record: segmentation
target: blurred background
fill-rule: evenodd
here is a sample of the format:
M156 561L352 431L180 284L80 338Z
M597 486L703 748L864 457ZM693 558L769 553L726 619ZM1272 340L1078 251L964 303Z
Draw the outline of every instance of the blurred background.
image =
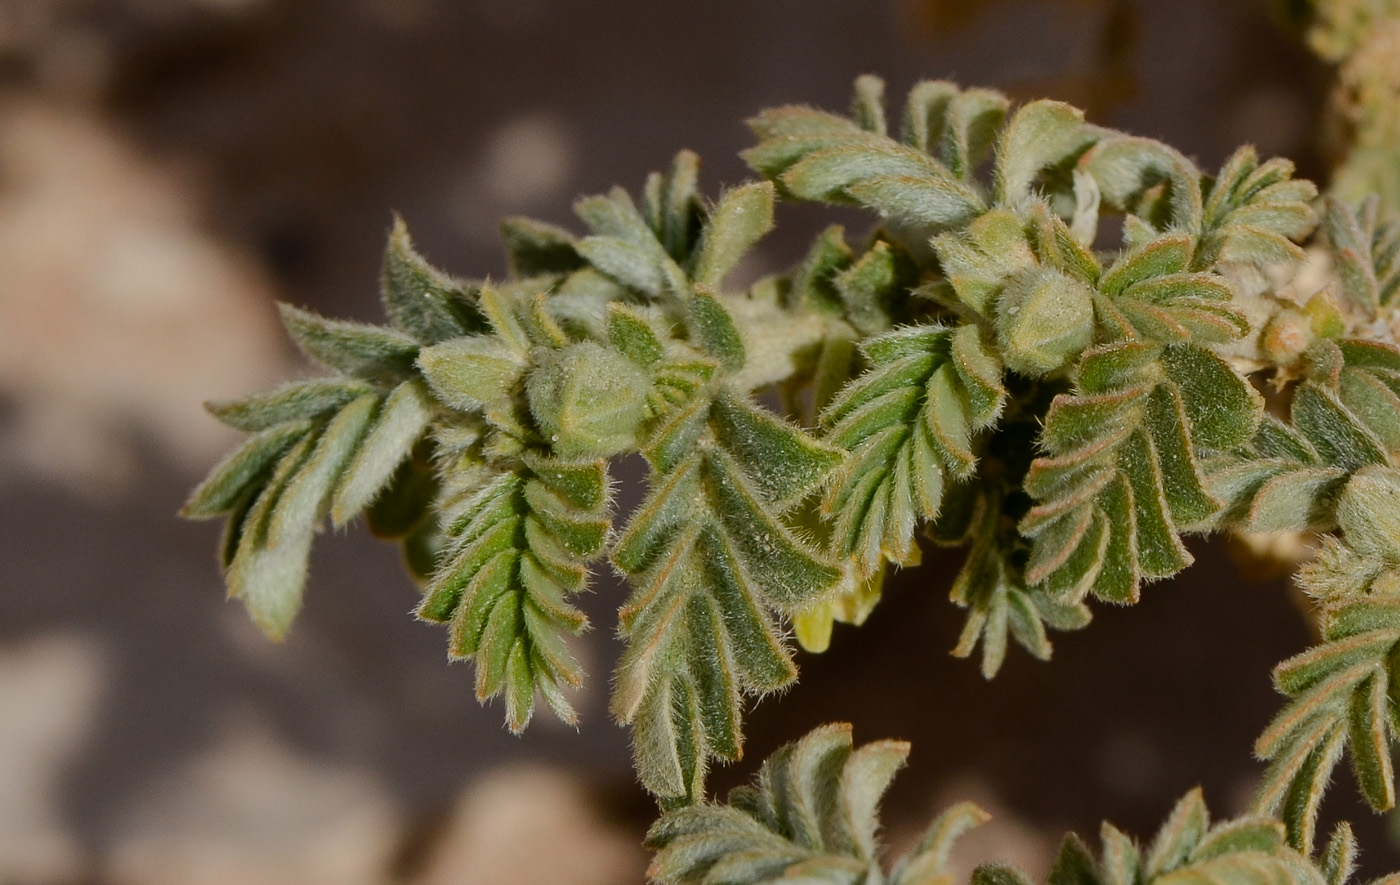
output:
M443 631L413 621L414 590L391 549L356 531L319 540L305 612L286 643L267 644L224 593L213 555L219 527L174 518L187 490L234 440L199 405L307 372L276 327L274 301L285 300L331 315L377 322L379 257L393 210L403 213L428 258L457 275L502 274L496 220L520 212L567 225L573 199L620 183L633 188L684 146L702 154L707 192L742 179L743 118L765 106L799 101L842 110L855 74L884 74L895 102L916 79L938 77L1079 103L1098 122L1167 140L1212 169L1241 141L1298 159L1304 175L1320 175L1315 131L1328 74L1273 17L1264 0L0 0L0 883L641 883L646 859L638 843L655 809L632 781L626 737L605 715L606 680L618 650L609 613L625 592L603 575L588 602L598 626L580 650L592 678L578 732L541 717L520 740L473 700L471 667L446 664ZM1261 770L1248 748L1278 706L1268 668L1309 641L1284 582L1245 583L1219 545L1197 544L1198 568L1151 588L1133 611L1102 610L1087 631L1058 638L1050 666L1017 653L992 685L950 655L961 620L944 587L953 562L938 559L898 578L865 628L838 628L830 653L802 656L802 683L750 715L750 761L824 720L850 719L858 739L911 738L915 752L889 799L889 842L907 845L931 813L959 797L981 801L998 819L963 845L960 864L1003 858L1039 876L1066 827L1092 837L1104 816L1146 836L1183 791L1199 782L1218 815L1240 812ZM1386 822L1363 811L1344 782L1328 813L1361 818L1369 872L1400 865ZM795 261L818 216L787 208L761 256L774 269ZM748 778L754 761L716 775L717 788Z

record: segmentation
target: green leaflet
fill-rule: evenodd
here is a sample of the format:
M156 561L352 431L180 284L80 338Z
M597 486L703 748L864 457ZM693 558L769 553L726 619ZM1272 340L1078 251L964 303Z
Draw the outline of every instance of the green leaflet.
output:
M832 276L832 283L838 295L840 306L847 320L859 332L866 335L876 335L889 330L900 316L906 313L909 293L918 280L918 270L910 256L901 247L878 239L867 251Z
M1080 629L1091 621L1090 609L1079 599L1059 599L1040 588L1027 586L1022 570L1012 563L1024 559L1016 555L1023 544L1008 536L1002 525L1005 501L996 501L984 492L974 507L971 548L949 592L953 602L969 611L953 655L968 658L981 646L981 675L990 680L998 673L1005 659L1009 639L1013 639L1039 661L1049 660L1053 650L1047 634L1046 626L1063 631ZM1102 555L1102 544L1090 548ZM1106 538L1108 533L1100 528L1101 536Z
M1241 337L1249 331L1248 319L1231 303L1235 295L1227 279L1214 272L1190 272L1192 238L1171 232L1144 242L1122 254L1104 274L1094 305L1098 322L1110 338L1139 337L1164 343L1224 343Z
M704 226L704 232L695 255L692 276L697 284L714 289L718 288L728 274L738 262L773 226L773 187L765 183L742 186L725 194L712 211Z
M421 382L410 380L398 386L386 398L362 382L326 379L291 385L269 394L211 408L223 421L258 432L216 467L191 496L181 514L191 519L229 514L224 558L230 595L242 598L258 626L273 639L283 637L301 606L311 540L336 502L335 524L343 524L379 494L425 431L430 410ZM419 514L427 503L419 500Z
M1058 102L1042 101L1026 105L1006 120L1008 103L1004 96L985 90L963 91L946 82L920 82L909 94L899 141L886 135L880 81L864 78L857 83L854 122L802 106L767 110L749 122L759 143L743 155L754 170L778 183L785 194L800 199L865 206L890 220L893 227L916 231L914 242L931 232L966 226L996 204L1014 206L1029 198L1036 184L1048 192L1055 189L1042 173L1066 168L1101 135L1083 122L1082 112ZM975 172L994 142L996 146L995 166L989 184L978 182Z
M207 477L191 494L181 511L181 516L191 519L205 519L217 517L232 510L251 492L255 492L257 483L265 478L291 446L306 436L313 426L309 420L299 420L275 425L250 437L212 469Z
M581 268L585 262L578 252L576 238L567 231L549 224L525 218L507 218L501 222L501 234L511 272L515 277L524 278L566 274Z
M1329 529L1336 525L1336 497L1349 475L1370 465L1391 465L1393 446L1388 440L1400 441L1400 350L1379 342L1346 339L1318 344L1308 355L1313 377L1299 385L1293 395L1288 424L1266 418L1249 446L1235 454L1211 458L1207 466L1209 488L1227 504L1216 521L1254 531Z
M327 319L283 303L279 307L284 327L306 355L327 368L374 383L391 384L405 380L414 374L414 363L418 354L418 343L404 333L382 327Z
M1304 253L1293 241L1308 234L1317 222L1312 205L1318 190L1310 181L1292 179L1294 165L1289 161L1275 157L1261 164L1252 146L1239 149L1227 160L1214 180L1205 189L1202 229L1193 265L1197 268L1206 268L1219 263L1235 262L1261 265L1300 260Z
M952 846L963 833L989 820L987 814L968 802L955 805L935 819L916 846L886 873L875 839L879 801L908 754L908 744L886 740L854 748L849 724L824 725L772 754L750 785L733 788L724 803L706 802L666 812L648 833L647 845L656 853L648 874L660 883L725 883L743 885L781 881L805 881L923 885L951 882L948 860ZM1212 824L1198 788L1182 798L1146 850L1107 822L1101 829L1103 849L1098 859L1073 833L1066 837L1046 881L1049 885L1343 885L1355 847L1348 827L1339 827L1324 856L1312 860L1287 846L1282 824L1266 817L1249 816ZM971 880L979 885L1025 885L1027 879L1011 868L986 864L975 871Z
M1381 811L1396 805L1391 745L1400 716L1392 681L1400 655L1400 602L1396 570L1400 560L1400 478L1393 467L1372 465L1355 472L1336 495L1334 512L1346 546L1332 539L1299 576L1303 587L1321 603L1322 644L1281 663L1274 671L1275 686L1291 700L1256 741L1256 754L1272 761L1255 805L1266 813L1281 808L1293 844L1310 850L1321 796L1343 752L1349 751L1357 784L1370 806Z
M841 574L798 539L777 515L784 503L799 500L824 481L841 456L727 391L711 403L704 398L674 408L674 415L655 430L648 456L654 471L653 489L615 545L610 558L636 588L621 613L620 630L629 643L618 668L611 710L620 722L633 724L635 757L644 785L667 800L699 795L708 758L737 759L741 753L740 700L744 692L763 694L788 684L797 675L774 619L774 612L793 613L807 608L833 589Z
M853 749L850 725L827 725L780 749L764 763L753 785L733 789L727 805L701 803L667 813L652 827L646 842L657 854L648 873L654 880L669 883L731 882L753 883L800 877L835 882L881 881L876 840L878 801L909 752L907 743L884 741ZM909 859L909 876L895 881L921 881L913 876L942 873L950 844L962 830L986 820L986 814L968 804L951 809Z
M1379 578L1374 595L1349 594L1324 602L1322 644L1281 663L1274 671L1275 685L1291 699L1255 743L1256 754L1272 761L1254 804L1264 814L1281 808L1291 842L1302 850L1311 850L1320 798L1343 751L1349 749L1358 786L1370 805L1380 811L1395 805L1394 773L1390 747L1398 717L1391 680L1400 643L1400 606L1392 590L1381 594ZM1329 590L1325 573L1338 565L1336 558L1319 560L1302 578L1310 589Z
M1110 823L1102 826L1103 853L1097 861L1077 835L1067 836L1047 878L1048 885L1123 885L1228 883L1232 885L1265 885L1269 883L1292 883L1296 885L1321 885L1329 881L1326 861L1313 861L1285 845L1283 826L1277 821L1263 817L1244 817L1211 826L1198 788L1182 798L1146 852ZM973 875L973 883L1008 885L1027 882L1017 871L993 865L978 868ZM1340 854L1351 844L1349 829L1340 831L1334 841Z
M823 500L822 511L832 523L832 543L839 554L853 557L866 574L873 573L883 559L902 564L914 553L913 535L918 522L938 516L946 480L967 478L976 467L972 436L995 420L1005 399L999 359L974 325L953 330L933 325L907 327L867 341L864 348L871 367L833 399L822 416L826 440L852 453Z
M372 393L374 388L366 383L350 379L327 378L286 384L269 392L230 402L206 404L206 408L218 419L233 428L247 432L265 431L293 421L317 419L335 412L362 396Z
M401 218L395 216L384 259L382 282L382 298L385 312L395 327L423 344L428 345L481 330L483 318L476 306L476 292L470 285L453 279L430 265L415 251L406 226Z
M772 226L773 188L770 184L748 184L729 191L706 213L695 191L699 160L691 152L680 152L667 175L654 174L648 179L640 208L621 188L614 188L608 195L585 198L577 203L574 210L592 233L572 246L591 267L629 291L649 299L688 298L693 284L716 290L728 274ZM587 270L575 271L573 277Z
M1323 227L1327 244L1336 263L1342 294L1373 317L1381 306L1391 304L1400 286L1400 225L1391 218L1382 216L1379 197L1373 197L1355 209L1335 197L1327 197Z
M997 199L1000 203L1016 203L1028 196L1032 185L1043 171L1072 162L1099 138L1099 134L1084 124L1082 111L1060 102L1043 100L1029 103L1016 111L999 136L995 176Z
M331 511L333 522L337 527L345 524L373 501L388 484L406 455L427 430L432 414L432 403L426 387L421 380L414 380L398 386L386 399L334 493Z
M1089 174L1097 184L1104 204L1138 219L1159 230L1176 229L1194 233L1200 229L1204 210L1199 181L1200 173L1194 164L1173 148L1150 139L1115 134L1099 141L1079 161L1079 167Z
M564 638L587 629L586 617L567 600L586 587L588 563L602 554L610 524L607 474L603 461L573 463L532 456L514 471L497 474L454 510L452 522L446 527L447 549L417 611L419 618L450 625L449 656L476 661L476 694L483 701L498 695L504 696L508 728L519 734L531 719L537 693L563 721L572 724L578 719L563 690L581 685L583 675Z
M1228 159L1214 180L1206 179L1190 161L1173 149L1149 139L1115 135L1099 141L1080 161L1080 167L1096 181L1104 204L1128 213L1125 241L1141 245L1143 236L1131 232L1144 224L1158 232L1183 232L1194 239L1189 270L1206 271L1222 263L1241 263L1262 266L1299 260L1303 253L1293 241L1306 235L1316 222L1310 203L1318 192L1310 182L1292 179L1293 166L1288 161L1274 158L1261 164L1253 148L1243 147Z
M1021 521L1019 530L1033 541L1025 579L1058 599L1075 602L1090 593L1109 602L1136 602L1142 581L1172 574L1192 562L1178 535L1182 528L1206 523L1220 506L1206 488L1198 458L1199 438L1226 445L1242 443L1261 419L1262 399L1219 358L1191 344L1165 348L1130 342L1091 350L1080 360L1074 392L1053 399L1040 436L1044 454L1032 463L1024 485L1036 504ZM1202 385L1213 391L1208 398L1197 395Z

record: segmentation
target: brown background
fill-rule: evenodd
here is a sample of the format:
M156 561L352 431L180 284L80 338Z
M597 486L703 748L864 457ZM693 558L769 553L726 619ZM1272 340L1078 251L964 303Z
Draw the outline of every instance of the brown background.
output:
M173 518L186 491L231 440L198 406L305 371L275 328L274 299L335 315L375 321L379 256L392 209L402 212L429 258L463 276L502 273L494 221L511 212L568 224L572 199L620 183L632 188L684 146L701 152L708 192L743 178L744 116L768 105L799 101L842 109L856 73L884 74L894 103L917 78L938 77L1079 102L1097 122L1168 140L1211 168L1242 140L1294 157L1315 176L1314 126L1327 76L1257 0L758 0L718 2L539 0L0 0L0 882L640 882L644 860L636 845L653 809L632 783L625 735L605 717L605 681L617 652L609 614L625 591L604 575L587 602L598 626L580 650L592 676L579 733L543 721L517 740L472 699L470 667L445 664L443 634L408 617L415 598L394 553L354 531L319 541L305 613L285 644L267 645L224 598L212 555L219 528ZM1267 670L1307 643L1306 629L1283 584L1244 584L1218 545L1195 544L1201 564L1128 611L1103 611L1085 632L1060 638L1049 666L1016 653L993 685L947 654L961 623L945 592L956 558L940 554L898 579L865 629L839 628L830 654L804 657L801 685L750 715L751 758L825 720L850 719L859 739L909 737L916 749L890 800L890 840L904 843L939 805L969 796L998 811L999 821L960 855L962 864L1007 857L1039 873L1063 828L1092 835L1103 816L1146 835L1182 791L1199 782L1219 814L1240 811L1260 771L1248 748L1278 705ZM794 261L821 214L787 208L761 259L775 269ZM1367 867L1378 873L1400 858L1344 780L1327 811L1366 816Z

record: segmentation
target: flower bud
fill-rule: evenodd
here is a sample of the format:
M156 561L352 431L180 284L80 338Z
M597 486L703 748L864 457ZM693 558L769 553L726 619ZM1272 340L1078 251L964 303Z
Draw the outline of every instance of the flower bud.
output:
M1337 519L1346 536L1347 543L1359 552L1378 555L1393 561L1400 560L1400 471L1388 467L1370 466L1358 471L1347 483L1337 504Z
M1039 267L1022 270L1009 280L998 298L995 322L999 343L1005 363L1010 369L1032 376L1044 375L1062 367L1088 347L1092 340L1093 324L1093 293L1085 284L1057 270Z
M635 446L636 434L645 415L645 398L651 382L642 369L620 354L592 342L582 342L547 354L527 380L526 389L531 412L546 439L560 456L567 458L607 457Z

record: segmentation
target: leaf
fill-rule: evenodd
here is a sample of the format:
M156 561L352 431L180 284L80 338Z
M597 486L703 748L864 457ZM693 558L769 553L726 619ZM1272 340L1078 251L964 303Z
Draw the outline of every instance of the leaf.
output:
M697 284L716 290L736 264L773 225L773 206L774 192L771 183L747 185L730 191L723 196L709 215L696 255L692 277Z
M572 724L577 718L562 689L581 685L583 673L564 639L587 628L587 620L568 598L586 588L588 563L602 554L609 526L608 482L604 462L570 463L537 456L513 472L498 474L476 492L447 527L447 549L416 613L421 619L450 625L449 657L477 661L476 694L481 701L505 693L508 728L517 733L529 725L536 695L542 696L562 721Z
M327 319L286 304L280 304L279 309L284 326L306 355L325 367L374 383L396 383L412 376L419 348L418 343L406 335L387 328Z
M247 512L242 514L237 534L236 551L230 559L226 575L230 596L244 601L251 617L264 634L275 640L285 635L300 608L312 534L309 530L288 542L272 548L267 543L267 526L275 506L287 483L304 462L314 447L315 434L307 434L285 454Z
M1017 111L1003 129L998 142L997 195L1000 202L1015 204L1029 194L1031 184L1040 173L1050 167L1073 161L1097 139L1097 134L1083 123L1083 111L1059 102L1042 100L1027 104Z
M1276 666L1274 683L1291 700L1258 739L1255 752L1272 762L1255 806L1263 814L1282 808L1292 845L1310 851L1321 795L1343 751L1350 748L1355 775L1364 797L1376 810L1387 810L1395 804L1394 774L1390 746L1396 713L1389 680L1400 643L1400 610L1394 610L1393 599L1357 592L1326 603L1321 644ZM1306 587L1325 582L1324 571L1346 566L1344 561L1323 556L1311 566L1304 578Z
M1199 170L1178 151L1152 139L1116 135L1101 139L1080 158L1078 167L1093 177L1106 204L1139 217L1160 231L1175 229L1193 233L1200 231L1204 213Z
M848 724L818 728L799 741L782 748L767 761L752 786L739 788L730 793L730 805L703 803L665 813L648 834L646 845L657 853L648 874L657 881L668 883L794 881L838 875L837 881L863 881L864 872L875 863L878 803L894 773L902 766L909 745L889 740L854 749Z
M584 262L577 250L577 239L566 230L546 223L525 218L505 218L501 223L501 234L511 272L516 278L569 273L582 267Z
M329 509L331 496L347 464L354 455L379 404L379 397L368 393L343 408L325 426L319 436L316 446L295 475L289 478L269 519L267 529L269 547L288 542L301 535L312 533Z
M1009 103L1005 96L991 90L981 89L960 90L956 85L943 81L925 81L913 86L907 99L902 136L904 143L935 156L959 179L968 180L988 154L1004 119Z
M805 545L779 518L774 501L797 501L822 484L836 461L836 454L728 392L707 405L702 399L678 411L685 425L693 428L660 459L651 454L654 487L613 547L611 560L633 583L634 592L620 614L620 629L628 646L619 665L611 707L618 721L634 725L634 754L644 785L663 798L696 798L708 758L735 759L740 754L739 699L744 692L763 694L788 684L797 675L773 614L802 611L833 590L841 573Z
M968 609L968 614L957 645L952 652L956 657L969 657L980 644L982 651L981 670L983 677L990 680L998 673L1004 661L1009 639L1013 639L1036 658L1047 661L1052 655L1052 647L1046 634L1046 624L1061 630L1079 629L1090 621L1089 611L1078 598L1055 598L1037 588L1027 587L1023 572L1015 564L1016 542L1007 538L1001 524L1001 513L1005 504L992 500L977 508L981 518L972 531L972 547L950 590L950 596L955 603Z
M655 298L665 293L670 279L667 264L669 258L662 253L658 244L639 245L617 237L601 236L589 236L580 241L576 249L593 267L627 287Z
M1063 600L1079 600L1086 591L1110 601L1135 602L1142 581L1172 574L1192 562L1179 537L1183 528L1205 524L1219 509L1219 502L1209 493L1198 453L1197 433L1215 443L1232 441L1257 423L1263 402L1220 358L1192 345L1158 350L1129 343L1106 346L1087 353L1080 362L1075 391L1053 399L1040 435L1045 454L1032 461L1024 485L1035 504L1020 521L1020 531L1033 541L1026 579ZM1206 395L1206 384L1220 385Z
M973 326L956 331L932 325L906 327L867 341L864 347L872 367L834 398L821 417L826 440L852 454L823 499L822 511L833 523L833 546L842 556L854 556L866 575L873 573L883 558L900 564L912 556L915 522L937 517L948 477L968 477L976 462L970 449L971 435L994 422L1005 394L1001 385L999 359Z
M206 408L221 421L231 427L248 432L260 432L291 421L318 419L336 411L358 398L374 391L370 385L356 380L331 378L291 383L265 393L230 402L206 404Z
M1209 827L1209 817L1199 788L1190 792L1179 801L1166 822L1159 831L1145 859L1144 875L1149 880L1157 877L1184 864L1194 853L1197 846Z
M970 802L953 806L935 820L919 843L886 874L879 864L874 837L879 800L908 752L908 745L890 740L854 749L849 724L822 726L770 755L751 784L732 789L725 804L707 801L666 811L650 830L646 845L656 853L647 875L660 883L723 883L741 885L775 882L890 883L894 885L945 885L953 881L948 855L954 840L989 817ZM1348 864L1349 830L1339 833L1325 858L1310 859L1285 845L1282 825L1271 819L1248 816L1212 825L1198 789L1184 796L1153 842L1145 861L1134 842L1107 822L1102 826L1103 854L1097 860L1086 844L1072 833L1065 838L1046 885L1330 885L1346 878L1327 871ZM1026 877L1007 866L987 863L972 874L974 885L1027 885Z
M1005 112L1006 98L984 89L961 93L949 84L923 83L911 92L905 116L903 143L886 136L884 115L877 99L876 79L858 80L854 106L858 119L854 122L807 108L788 108L765 112L749 124L761 142L743 155L753 169L779 183L788 195L802 199L864 206L899 224L935 231L967 224L989 207L970 175L989 147Z
M396 215L384 259L382 294L385 311L394 326L420 342L428 345L482 330L484 319L475 303L475 296L470 288L429 265L415 250L403 220Z
M1400 472L1393 468L1372 465L1364 468L1353 474L1342 491L1336 505L1337 520L1344 533L1347 545L1358 553L1379 556L1389 562L1400 562Z
M839 451L818 442L765 409L759 408L744 397L726 391L716 398L711 417L718 442L734 456L737 463L752 480L764 499L783 511L822 485L844 459Z
M743 367L745 360L745 350L743 342L731 316L715 294L705 289L697 289L688 302L690 330L696 342L705 352L714 357L727 369L736 370Z
M917 269L906 253L884 241L878 241L852 264L835 275L833 282L850 323L860 332L866 335L874 335L888 330L893 322L893 318L901 313L901 302L905 299L916 278Z
M607 328L609 343L627 357L640 365L650 367L662 359L664 355L664 348L656 332L642 315L623 305L614 303L608 306Z
M306 419L275 425L252 436L215 466L204 481L192 492L179 515L189 519L207 519L222 515L234 509L250 489L268 474L283 454L312 429L312 423Z
M357 513L367 507L388 483L399 466L426 431L432 416L432 403L425 385L416 379L399 386L386 399L336 490L331 508L332 521L336 527L344 525Z
M941 178L900 175L871 176L847 187L846 191L861 205L879 212L882 216L925 226L936 230L963 225L987 210L984 202L976 192L959 183Z
M446 404L464 411L475 412L511 396L518 387L525 371L524 360L507 345L493 337L475 336L454 340L423 349L419 357L419 368L433 390Z
M1266 264L1302 260L1303 252L1293 241L1302 238L1312 230L1316 220L1311 204L1318 191L1309 181L1291 179L1295 167L1288 161L1275 158L1261 164L1253 147L1239 148L1226 162L1210 187L1204 207L1202 231L1193 266L1201 268L1224 262Z
M677 153L668 172L649 176L644 198L644 216L668 255L678 261L685 260L695 246L699 237L702 220L702 208L697 192L700 158L691 151L683 150Z

